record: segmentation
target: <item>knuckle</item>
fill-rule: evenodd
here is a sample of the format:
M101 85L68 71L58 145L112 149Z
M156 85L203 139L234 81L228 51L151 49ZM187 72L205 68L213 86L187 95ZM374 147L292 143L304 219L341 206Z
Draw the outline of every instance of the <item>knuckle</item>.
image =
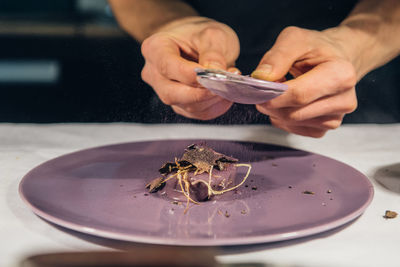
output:
M167 77L168 77L169 68L168 67L168 60L165 59L167 58L161 58L160 60L159 58L158 67L158 71L162 76Z
M305 118L302 112L298 111L294 111L296 112L290 112L287 116L287 118L289 121L300 122L305 120Z
M292 93L292 100L295 105L299 106L303 106L309 103L308 97L307 96L305 90L293 90Z
M356 71L354 67L351 63L347 62L345 62L342 66L341 70L341 74L343 85L346 88L353 88L356 84L357 82L357 78Z
M176 104L173 97L172 96L170 90L166 90L162 88L154 88L160 100L166 105L171 106Z
M184 110L183 111L180 107L172 105L171 107L172 109L175 113L185 117L189 117Z
M157 33L150 36L143 41L141 45L141 52L144 57L148 57L151 56L157 47L159 47L161 46L159 45L164 43L166 38L165 37L162 33Z
M174 103L171 98L170 98L168 94L164 94L160 93L158 94L161 101L166 105L170 106L174 104Z
M311 137L316 138L320 138L324 136L328 130L324 129L317 128L311 127L305 127L303 131L300 134Z
M322 125L325 129L332 130L339 128L342 122L342 120L333 120L326 122Z
M358 105L357 100L355 100L351 102L348 106L346 111L344 112L347 113L351 113L355 111L357 109Z
M200 35L201 37L210 38L225 38L225 34L223 30L216 24L215 25L211 25L207 27L202 30L201 29Z
M144 64L146 65L144 66L141 72L141 76L142 80L146 82L147 83L149 83L149 69L148 64Z
M346 114L354 112L357 108L358 107L358 103L357 98L355 93L355 89L354 89L349 93L351 93L350 96L347 101L344 102L344 104L343 113Z
M200 112L199 107L198 107L195 105L182 105L181 108L185 110L187 112L193 114L199 113Z
M289 36L300 37L304 36L305 30L301 28L294 26L289 26L285 28L284 28L281 33L284 36Z
M314 130L310 135L311 137L316 138L321 138L326 134L327 130Z
M142 55L146 58L149 54L151 50L152 43L152 39L154 38L150 37L146 39L142 42L141 49L141 51Z

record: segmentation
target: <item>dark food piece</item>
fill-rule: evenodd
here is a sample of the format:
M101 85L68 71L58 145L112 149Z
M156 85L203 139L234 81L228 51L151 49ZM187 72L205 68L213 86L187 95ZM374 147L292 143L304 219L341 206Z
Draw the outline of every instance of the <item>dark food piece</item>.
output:
M302 194L305 194L314 195L315 193L311 191L307 190L302 192L304 193Z
M396 218L398 214L396 213L398 212L387 210L386 209L385 214L383 217L386 219L391 219Z
M161 189L165 186L165 179L164 177L160 177L153 180L144 187L149 190L150 193L152 193L156 192Z
M174 162L166 162L159 170L162 176L151 181L146 187L150 193L154 193L165 187L159 194L177 200L185 199L187 204L184 213L188 211L190 202L196 204L200 204L199 202L208 200L214 196L221 195L234 190L242 185L246 180L250 173L251 168L251 164L233 164L239 161L234 158L219 153L203 145L190 145L185 151L181 159L175 158ZM247 172L240 182L235 185L236 167L248 167ZM230 213L226 212L224 217L230 217Z
M196 169L190 162L182 160L178 160L180 161L172 162L168 162L163 165L159 170L159 171L162 175L166 175L172 172L179 170L180 167L187 167L191 170L195 170Z
M182 167L188 167L189 171L197 170L199 172L208 172L211 167L221 171L224 169L226 164L238 162L238 159L224 155L220 153L216 152L210 148L201 145L191 144L185 151L181 159L174 162L168 162L163 165L159 170L160 174L166 175L174 171L178 170Z
M203 145L192 144L186 148L184 153L181 159L175 159L175 162L168 162L163 165L159 170L159 171L163 176L155 179L150 182L146 186L150 193L154 193L161 189L165 186L165 178L168 174L179 171L186 170L189 172L195 172L200 174L206 172L210 172L211 168L215 168L217 170L222 171L226 168L227 164L235 163L238 162L238 159L216 152L212 149Z
M194 144L188 147L181 160L189 162L197 168L200 172L209 171L211 166L216 169L222 171L225 167L225 163L233 163L238 162L238 159L227 156L220 153L216 152L210 148Z

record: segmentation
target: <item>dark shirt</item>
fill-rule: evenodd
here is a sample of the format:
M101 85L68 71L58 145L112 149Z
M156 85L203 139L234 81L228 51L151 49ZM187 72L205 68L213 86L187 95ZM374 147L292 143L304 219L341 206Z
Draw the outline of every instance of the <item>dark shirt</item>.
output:
M193 6L202 16L206 16L227 24L233 28L239 36L241 47L240 55L236 66L245 74L251 73L258 64L264 53L272 46L280 32L287 26L297 26L303 28L315 30L322 30L337 26L351 11L357 2L353 0L308 0L304 1L288 0L275 1L259 0L233 0L229 1L219 0L208 1L200 0L187 0L186 2ZM387 123L400 121L400 57L385 66L374 71L363 78L356 86L359 104L358 109L353 113L345 117L344 122L368 122ZM235 105L229 113L216 122L261 123L265 122L265 117L255 114L253 107L247 106Z
M237 63L239 68L245 73L251 72L257 65L262 56L274 43L280 32L287 26L295 26L308 29L321 30L336 26L349 14L357 1L351 0L332 1L330 0L308 0L304 1L286 0L277 1L259 0L233 0L229 1L219 0L208 1L200 0L187 0L186 2L192 6L203 16L211 18L226 24L233 28L239 37L241 48L241 53Z

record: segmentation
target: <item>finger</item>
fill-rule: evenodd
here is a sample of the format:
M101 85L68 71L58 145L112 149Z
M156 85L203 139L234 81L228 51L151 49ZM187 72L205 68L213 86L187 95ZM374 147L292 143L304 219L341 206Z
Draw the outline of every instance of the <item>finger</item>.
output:
M199 54L199 64L209 69L217 69L226 70L227 68L227 64L225 58L218 51L208 50L207 51L201 52Z
M319 138L324 136L327 131L328 130L313 127L303 126L294 126L286 125L279 120L273 119L275 118L270 118L271 122L272 125L285 131L296 134L315 138Z
M173 39L165 37L161 35L155 35L145 40L142 45L142 53L146 60L154 66L161 75L168 79L178 81L188 85L193 85L197 84L196 76L194 69L201 66L197 63L183 58L180 54L179 44L176 43Z
M333 96L321 98L307 105L299 107L276 108L269 108L268 104L263 104L257 105L257 109L261 112L265 114L273 116L281 119L287 121L299 122L322 116L334 114L345 114L353 112L357 106L357 100L355 90L354 88L344 92Z
M236 34L228 33L232 30L228 30L222 23L217 25L208 27L204 29L196 36L195 43L198 50L199 56L199 64L207 68L211 68L227 70L227 67L233 66L239 54L239 48L240 46Z
M308 52L310 48L307 43L304 41L306 33L310 31L294 27L287 27L281 32L272 48L264 55L258 66L251 76L255 78L271 81L276 81L284 78L296 61L300 59ZM298 41L302 39L302 43Z
M227 71L232 73L241 75L242 74L240 70L238 68L234 67L229 67Z
M277 117L271 116L273 118L280 121L287 126L291 126L308 127L317 128L323 130L332 130L337 128L341 125L344 115L342 114L331 114L333 115L328 115L322 116L299 122L300 121L289 121L283 120Z
M223 99L221 99L217 104L213 105L208 109L201 112L191 113L185 110L178 106L172 106L172 109L177 113L183 116L194 119L203 120L210 120L218 117L222 115L227 112L232 105L233 103L227 100Z
M191 104L179 104L174 106L177 106L189 113L195 114L197 113L201 113L211 108L212 106L217 105L221 102L222 98L219 96L215 95L213 98L209 99L199 102Z
M159 97L161 101L167 105L180 105L191 104L201 102L215 97L215 95L208 90L204 88L198 87L194 87L178 82L169 80L160 74L148 63L146 63L142 71L142 79L151 86L152 86L155 91Z
M344 115L342 114L333 114L335 115L331 115L323 116L319 117L303 121L304 122L292 126L299 126L317 128L323 130L333 130L338 128L342 123Z
M354 67L348 62L336 60L338 61L331 61L319 64L307 73L299 76L295 79L285 82L290 87L284 94L264 104L267 106L265 107L272 108L293 107L304 106L320 98L337 94L354 87L356 83L356 77Z

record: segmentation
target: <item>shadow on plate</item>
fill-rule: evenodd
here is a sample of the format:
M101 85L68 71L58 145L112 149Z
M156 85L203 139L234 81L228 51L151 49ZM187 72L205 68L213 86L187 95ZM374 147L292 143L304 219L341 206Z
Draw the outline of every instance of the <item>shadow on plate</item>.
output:
M348 227L358 220L360 216L345 224L333 229L320 233L304 237L281 241L248 245L238 245L214 247L214 246L209 247L203 246L195 247L198 249L210 250L215 252L216 254L221 255L259 251L301 244L312 240L329 237L339 232ZM105 247L125 251L131 251L139 248L158 249L161 247L166 248L186 248L191 246L157 245L153 244L140 243L118 240L95 236L66 228L55 224L40 217L38 217L59 230L91 243Z
M373 176L374 179L381 185L385 188L389 190L398 194L400 194L400 163L396 163L390 165L384 166L376 170Z

